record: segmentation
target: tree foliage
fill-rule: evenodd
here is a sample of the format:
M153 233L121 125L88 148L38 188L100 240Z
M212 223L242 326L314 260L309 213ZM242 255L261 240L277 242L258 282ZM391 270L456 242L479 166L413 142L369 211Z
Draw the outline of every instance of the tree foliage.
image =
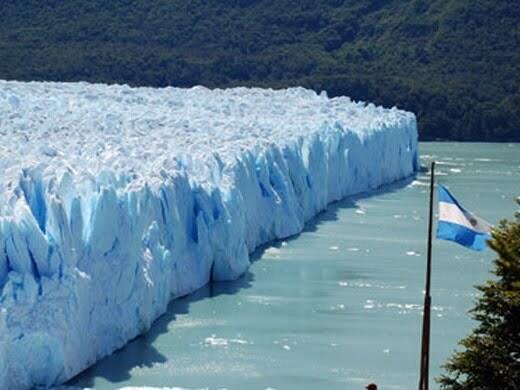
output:
M489 281L477 288L483 293L472 312L473 317L479 324L472 334L461 341L463 350L454 354L445 366L447 374L438 379L443 389L460 389L483 390L494 389L515 390L520 388L520 212L516 212L516 221L502 221L499 227L493 231L489 245L497 254L494 272L498 279Z
M214 87L253 85L276 88L299 85L318 90L327 90L331 96L347 94L353 98L411 110L418 115L421 139L484 140L493 141L520 140L520 4L515 0L243 0L66 0L3 0L0 15L0 79L83 81L155 86L191 86L199 84Z

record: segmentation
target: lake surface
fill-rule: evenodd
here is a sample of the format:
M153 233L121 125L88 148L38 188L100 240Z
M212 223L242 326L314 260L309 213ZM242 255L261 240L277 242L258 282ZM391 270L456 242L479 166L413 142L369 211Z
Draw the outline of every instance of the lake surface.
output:
M416 178L387 187L377 192L348 199L333 205L309 224L302 234L292 239L278 242L259 251L248 273L237 282L210 285L188 297L174 301L148 334L135 340L122 350L103 360L73 380L70 385L108 389L130 386L139 386L225 389L361 389L371 380L384 389L412 389L417 388L427 232L428 173L421 173ZM520 144L487 144L421 143L421 164L427 167L432 159L438 161L436 181L447 186L465 207L495 224L502 218L512 218L517 207L514 198L520 194ZM448 241L433 240L431 374L436 377L441 371L440 366L457 346L457 341L470 332L474 324L467 315L476 297L474 286L488 278L494 256L492 251L473 252Z

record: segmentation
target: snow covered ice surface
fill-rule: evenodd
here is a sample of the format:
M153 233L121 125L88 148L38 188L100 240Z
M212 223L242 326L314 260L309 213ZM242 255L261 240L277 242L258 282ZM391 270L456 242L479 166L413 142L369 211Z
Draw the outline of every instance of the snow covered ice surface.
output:
M300 88L277 91L241 88L223 90L131 87L84 84L0 82L0 387L17 389L61 383L147 330L153 321L164 312L170 299L194 291L209 281L235 279L249 267L249 254L261 243L299 233L306 222L333 201L408 176L418 169L416 118L412 113L353 102L347 98L333 98Z

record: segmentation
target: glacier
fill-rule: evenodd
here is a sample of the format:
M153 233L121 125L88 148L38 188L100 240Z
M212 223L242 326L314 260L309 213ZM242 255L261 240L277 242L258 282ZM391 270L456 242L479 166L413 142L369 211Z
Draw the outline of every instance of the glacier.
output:
M250 265L249 255L261 244L300 233L307 221L332 202L412 175L418 168L417 124L413 113L353 101L346 97L333 98L301 88L273 90L255 88L209 89L203 87L159 89L97 84L0 81L0 388L19 389L60 384L149 329L153 321L165 312L170 300L196 290L211 281L223 281L238 278Z

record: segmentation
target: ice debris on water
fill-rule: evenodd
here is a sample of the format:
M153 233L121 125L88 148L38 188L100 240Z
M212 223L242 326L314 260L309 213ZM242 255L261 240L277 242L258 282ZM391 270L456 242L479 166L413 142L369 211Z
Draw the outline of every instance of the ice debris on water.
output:
M21 389L62 383L150 328L153 321L164 312L170 299L192 292L210 281L238 278L250 265L249 255L258 245L301 232L304 223L334 201L405 177L418 170L416 117L411 113L352 101L345 97L333 98L300 88L273 90L240 88L224 90L163 88L159 89L74 83L0 82L0 387Z

